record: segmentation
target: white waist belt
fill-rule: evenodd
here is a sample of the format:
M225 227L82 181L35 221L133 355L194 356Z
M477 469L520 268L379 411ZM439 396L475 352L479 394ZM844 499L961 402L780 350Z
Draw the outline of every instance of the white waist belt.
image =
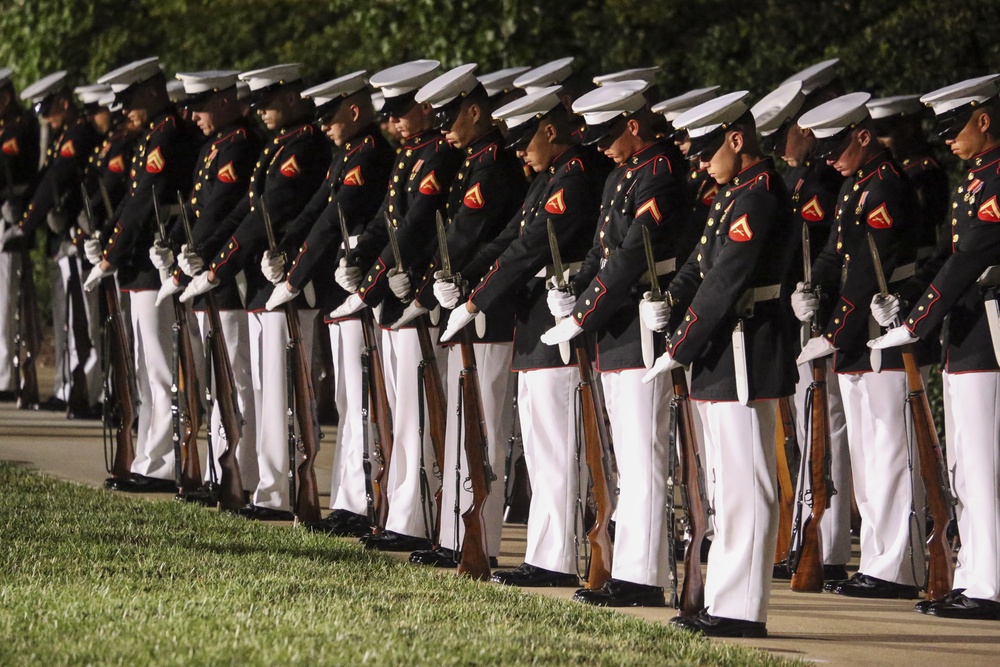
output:
M753 288L752 290L754 303L764 302L780 298L781 288L780 284L766 286Z
M888 283L894 283L907 279L915 275L915 263L911 263L899 266L895 268L890 277Z
M564 273L563 279L568 280L571 275L575 275L582 267L582 262L571 262L563 265ZM547 280L547 279L555 276L555 271L553 265L547 265L538 271L534 277Z

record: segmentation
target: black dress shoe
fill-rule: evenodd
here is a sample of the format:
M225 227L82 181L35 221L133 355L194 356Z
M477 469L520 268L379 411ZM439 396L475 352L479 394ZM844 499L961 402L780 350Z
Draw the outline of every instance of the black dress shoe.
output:
M765 623L711 616L704 608L695 616L688 617L677 616L669 620L669 625L689 631L699 633L711 637L726 637L767 638L767 631Z
M663 588L654 586L640 584L611 578L600 589L580 589L575 592L572 600L592 605L608 607L664 607L665 603Z
M0 392L0 402L14 402L17 397L17 393L14 391L4 390Z
M37 409L48 411L64 411L67 409L67 405L66 401L53 396L41 402L37 405Z
M294 515L291 511L248 504L241 508L237 509L234 513L247 519L261 521L294 521Z
M77 411L69 410L67 413L67 418L74 420L101 420L103 417L103 408L99 405L94 405L83 411Z
M853 574L850 578L840 579L825 579L823 589L828 592L832 592L839 586L846 583L850 583L858 581L862 574L860 572Z
M848 577L846 565L823 565L823 572L824 580L843 581L849 578Z
M940 598L932 600L925 599L920 601L915 604L914 609L917 613L927 614L930 607L934 604L943 602L947 603L952 601L961 596L965 589L953 589Z
M175 494L175 500L189 503L202 505L208 507L213 507L218 503L219 489L219 484L206 483L206 484L193 489Z
M342 509L337 509L325 518L315 522L303 524L307 529L314 532L318 532L340 537L362 537L371 534L371 528L367 516L358 514Z
M853 597L887 599L915 599L920 597L919 589L915 586L896 583L857 573L854 577L834 587L832 593Z
M381 551L398 552L410 552L430 549L432 545L429 539L421 537L405 535L389 531L387 531L381 534L368 536L367 539L363 539L363 543L366 549L373 549Z
M963 594L959 594L949 601L941 601L930 605L926 614L944 618L979 620L1000 620L1000 602L985 599L969 598Z
M579 587L579 577L574 573L566 573L547 570L523 562L518 568L511 570L503 570L492 573L491 581L499 584L526 587Z
M774 564L773 569L772 578L779 580L790 580L792 576L792 573L789 568L786 560L784 560Z
M112 477L105 480L104 487L112 490L130 493L173 493L177 491L175 481L151 477L135 473L131 473L125 478Z
M440 547L436 549L414 551L410 555L409 562L422 565L439 568L456 568L460 559L460 554L451 549Z

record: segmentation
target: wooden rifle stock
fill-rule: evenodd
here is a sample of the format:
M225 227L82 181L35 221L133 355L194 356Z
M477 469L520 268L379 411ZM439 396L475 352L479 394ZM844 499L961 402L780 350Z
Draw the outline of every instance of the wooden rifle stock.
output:
M17 386L17 407L21 409L36 409L40 403L36 364L39 346L40 334L37 310L37 300L32 262L29 251L25 249L20 252L20 295L17 311L19 323L14 355L15 365L19 376Z
M205 294L210 330L208 338L211 351L212 369L215 386L214 396L219 408L221 425L227 441L227 449L217 458L221 473L219 496L219 509L233 511L245 506L245 500L237 455L237 448L241 438L243 419L239 411L235 382L227 345L223 332L220 314L214 295L211 291Z
M190 331L187 308L175 295L173 299L177 331L178 379L178 402L183 394L182 437L182 466L179 477L179 493L191 492L201 486L202 474L197 443L197 436L200 428L198 383Z
M806 435L810 440L808 465L810 480L811 512L803 520L800 552L795 560L790 589L796 592L822 592L824 582L822 548L822 537L820 531L820 523L825 512L828 501L827 476L829 437L828 404L826 378L826 357L812 360L813 381L809 389L809 428Z
M779 488L779 528L774 560L776 564L786 560L789 552L792 527L792 516L795 499L795 489L792 479L790 463L787 453L789 444L796 447L795 426L789 398L785 397L778 400L778 425L776 441L777 463L777 472Z
M118 419L115 453L111 473L115 478L124 479L129 476L135 456L134 440L132 429L136 414L137 401L136 388L134 384L135 372L132 350L122 311L117 286L113 275L101 280L100 287L105 298L107 314L107 334L111 377L112 395L114 399L114 411Z
M926 499L933 522L932 530L926 539L929 551L928 580L926 588L926 600L940 599L952 589L954 570L951 548L947 538L947 527L951 519L953 502L947 480L944 460L913 345L902 346L902 354L909 392L907 400L911 408L921 476L926 492Z
M704 577L701 569L700 556L707 528L704 489L704 481L693 416L690 403L686 376L682 367L671 371L674 394L674 408L677 414L677 426L680 443L680 462L682 486L682 497L686 512L690 534L684 557L684 578L680 600L680 616L696 616L704 607Z
M86 365L93 349L86 307L86 300L77 257L68 257L70 275L67 281L67 296L70 313L68 324L72 332L77 362L70 371L70 389L67 404L68 413L72 415L85 415L90 408Z
M580 376L579 388L582 402L582 420L586 462L589 469L596 509L594 521L587 535L591 551L590 564L585 585L586 589L600 589L611 578L613 549L609 531L609 525L614 508L611 485L611 470L608 455L610 448L610 439L604 415L604 404L594 378L587 335L583 334L576 337L573 342Z
M378 467L372 471L371 477L374 499L374 510L376 522L373 528L373 534L379 534L384 531L388 513L387 476L393 449L393 438L391 408L388 401L383 362L377 342L377 334L373 313L366 307L361 313L362 328L369 367L368 371L370 404L369 409L369 418L374 430L373 440L374 444L373 453Z
M415 322L422 359L421 364L423 371L421 375L429 424L429 433L439 474L444 470L446 436L447 402L445 388L441 378L434 347L430 334L427 317L423 314ZM435 546L440 544L440 534L442 491L440 484L435 495L435 518L432 534L432 542Z
M461 560L458 565L458 575L467 575L474 579L484 581L490 578L487 537L483 509L490 492L490 487L493 477L488 458L488 442L480 387L471 330L467 327L462 330L460 341L463 369L460 375L464 433L464 447L466 455L473 498L470 506L462 515L465 532L461 547Z
M294 406L302 444L303 458L297 468L298 481L296 498L292 499L294 511L297 521L308 523L319 521L321 517L318 488L315 472L315 463L321 437L310 367L302 342L301 327L297 308L292 302L285 304L289 343L292 347L292 355L294 386Z

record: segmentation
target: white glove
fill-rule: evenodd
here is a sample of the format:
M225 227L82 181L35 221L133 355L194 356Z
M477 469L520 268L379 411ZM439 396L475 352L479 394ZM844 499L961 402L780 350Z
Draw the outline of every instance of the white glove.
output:
M112 269L106 271L102 270L100 266L101 262L99 261L90 272L84 284L85 291L90 292L99 285L102 279L113 274L116 272Z
M808 343L804 346L796 361L796 365L801 365L816 359L833 354L837 348L832 346L824 336L818 336L810 339Z
M269 250L264 252L261 262L261 269L265 278L274 285L278 285L285 281L285 257L283 253L279 253L273 256Z
M566 318L544 333L540 338L541 342L549 346L553 346L570 340L583 332L583 329L571 318Z
M84 252L88 262L95 266L99 265L103 258L103 250L100 240L93 238L89 238L84 241Z
M68 229L68 221L66 216L62 211L50 210L46 217L46 224L53 234L60 235Z
M573 311L577 299L569 289L563 290L550 288L547 294L547 303L550 313L558 320L569 316Z
M64 257L71 258L76 256L78 252L76 245L71 241L65 240L60 242L58 253L57 252L58 257Z
M23 237L24 233L22 228L18 226L13 226L5 231L4 230L2 237L0 237L0 249L6 247L11 242Z
M451 312L445 331L441 337L441 342L446 342L451 339L465 327L470 322L475 319L478 313L470 312L464 303Z
M404 326L418 317L430 311L421 305L417 300L413 300L407 305L402 314L391 326L392 330L397 331Z
M346 258L341 258L339 266L335 272L335 280L339 286L348 292L352 293L356 292L361 282L362 278L361 270L356 266L348 266Z
M457 304L461 296L461 291L458 285L451 279L443 279L444 271L436 271L434 274L435 281L432 287L433 294L442 307L448 309L453 309Z
M177 260L178 265L182 272L191 277L196 276L204 271L204 261L199 255L189 248L187 244L181 246L181 252Z
M202 272L194 277L182 294L180 298L180 302L187 303L197 296L206 293L215 288L221 283L217 279L214 283L210 280L208 272Z
M655 360L653 365L642 378L642 383L647 384L651 382L658 376L670 370L682 367L682 365L671 357L669 352L665 352Z
M158 292L154 306L158 306L172 295L182 291L183 287L171 275L167 279L162 281L161 287Z
M390 289L395 296L400 300L406 302L410 297L411 285L408 273L395 267L388 271L388 281Z
M886 295L876 294L872 296L871 307L871 313L876 322L882 327L887 327L896 323L896 318L900 309L899 299L894 295Z
M149 248L149 258L155 268L160 271L169 270L174 263L174 254L171 249L156 242Z
M868 342L868 347L872 349L883 349L901 346L914 342L918 340L905 326L900 326L892 329L882 336Z
M282 282L275 285L271 295L265 305L266 310L271 311L281 305L293 300L301 291L289 287L286 282Z
M350 295L343 304L329 313L330 319L335 319L348 316L363 309L366 305L362 299L355 293Z
M791 296L791 305L796 318L801 322L807 322L812 319L819 306L819 299L814 291L806 291L804 282L798 282L796 289Z
M669 303L665 300L653 301L651 292L646 291L639 305L639 313L643 323L650 331L660 332L666 329L671 311Z

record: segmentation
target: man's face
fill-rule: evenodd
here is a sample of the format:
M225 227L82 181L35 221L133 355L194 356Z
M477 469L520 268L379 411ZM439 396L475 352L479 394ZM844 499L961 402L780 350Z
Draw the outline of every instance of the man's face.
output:
M516 151L517 156L523 160L523 162L535 172L539 173L547 169L551 165L553 157L551 149L551 144L547 130L551 125L543 123L537 129L528 145L522 149Z
M272 102L265 108L261 108L256 111L268 130L275 130L282 127L285 115L284 107L277 105L277 102Z
M727 132L725 139L720 147L713 155L708 162L701 162L701 168L706 170L712 178L721 185L730 182L739 172L741 168L741 160L739 149L742 145L742 135L738 132Z
M852 131L846 148L837 159L826 158L827 164L832 166L843 176L849 176L860 168L864 163L867 157L866 150L873 139L871 133L863 129L857 129Z
M91 122L97 131L102 135L108 132L111 126L111 115L110 111L102 107L88 115L91 121Z
M400 116L390 115L390 122L394 127L399 136L404 139L420 134L430 128L430 118L431 110L430 105L422 104L412 104L408 110Z
M50 105L47 113L44 118L51 128L56 129L62 127L65 122L68 113L69 105L68 101L60 98L53 101Z
M982 152L986 149L988 142L988 137L985 133L985 129L990 128L992 118L985 112L974 113L955 139L946 139L945 143L956 156L963 160L968 160Z
M788 129L782 158L789 166L794 167L803 165L815 149L817 141L812 131L807 129L802 128L796 124L792 124Z
M443 130L446 140L452 145L458 148L465 148L475 139L475 125L478 114L478 106L472 105L463 106L449 129Z
M223 96L216 94L206 100L196 107L191 113L193 120L205 136L211 136L219 127L219 115L222 110L223 104Z
M688 155L691 145L691 140L689 134L686 132L679 132L674 138L674 143L685 157Z
M632 122L619 122L607 136L598 141L597 148L607 157L611 159L617 164L622 164L626 162L634 152L633 131Z
M342 146L352 135L358 109L357 105L341 104L333 115L328 121L322 124L322 128L326 135L338 147Z

